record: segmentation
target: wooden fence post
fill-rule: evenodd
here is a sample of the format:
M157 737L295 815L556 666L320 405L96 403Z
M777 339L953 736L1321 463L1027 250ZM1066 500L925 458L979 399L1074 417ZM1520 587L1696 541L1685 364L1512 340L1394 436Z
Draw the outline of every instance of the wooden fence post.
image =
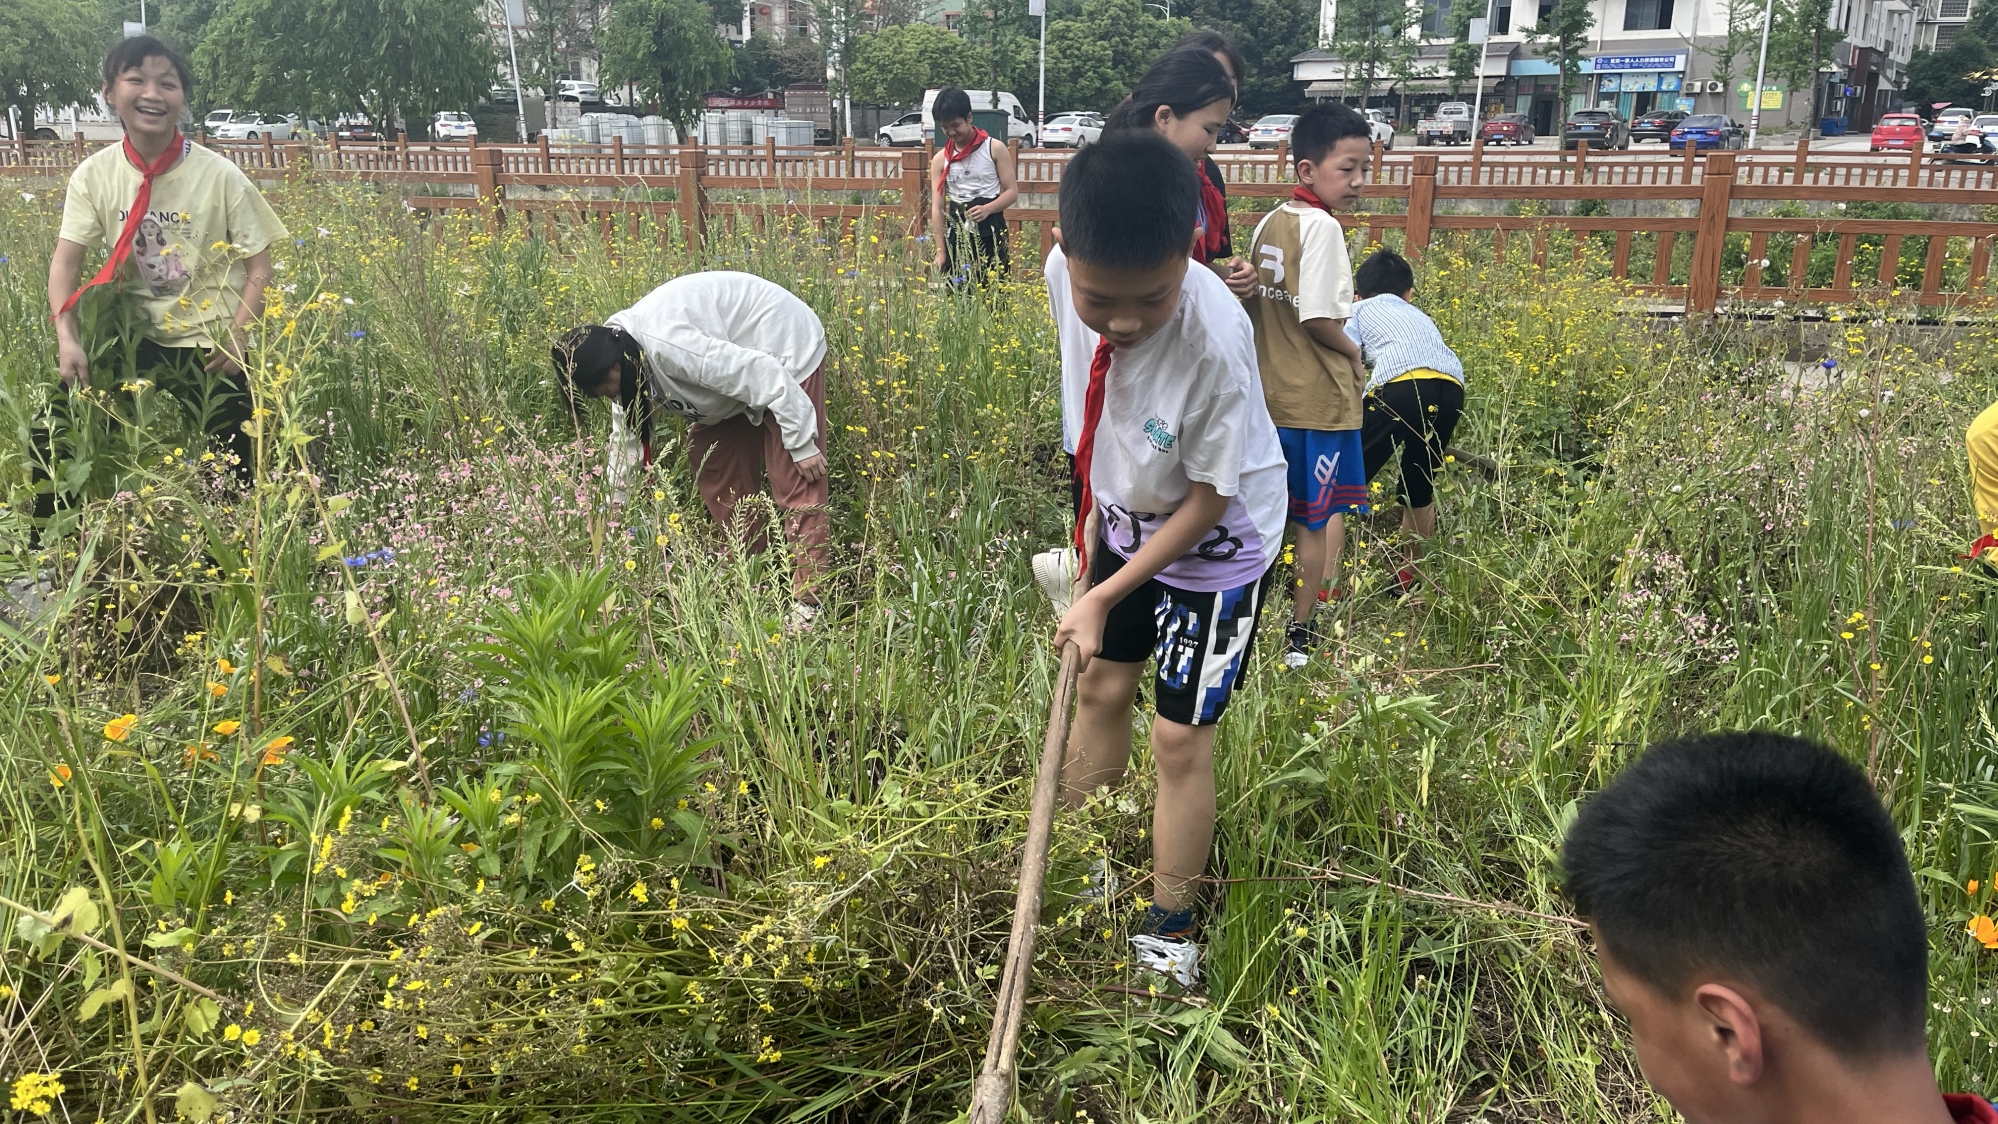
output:
M1721 151L1707 155L1694 248L1689 272L1686 311L1688 315L1709 315L1717 306L1720 289L1720 274L1736 169L1734 153Z
M680 164L681 168L680 207L683 235L689 252L698 255L701 251L704 226L703 207L705 200L701 183L705 170L706 150L697 143L686 143L681 146Z
M1430 239L1438 162L1438 155L1431 153L1421 153L1413 157L1409 187L1404 251L1411 260L1419 260Z
M22 167L28 166L29 160L26 136L23 130L16 129L14 139L18 165Z
M504 151L498 148L489 146L471 150L471 160L480 204L487 212L489 229L498 230L503 224L503 190L499 183L499 177L504 168Z
M906 237L912 239L920 233L926 220L925 178L924 171L926 164L919 152L910 150L903 152L902 199L908 222Z
M264 168L269 169L274 168L276 157L270 132L265 132L262 136L262 143L264 159Z
M1811 131L1808 124L1801 134L1798 141L1792 181L1794 185L1802 185L1806 173L1808 149Z
M1579 186L1584 182L1587 158L1591 147L1588 138L1579 138L1577 145L1577 155L1573 170L1572 184Z
M625 161L623 137L621 133L612 138L612 152L616 176L621 177L625 175Z
M1907 186L1911 188L1919 186L1924 151L1924 145L1918 141L1910 150L1910 159Z
M81 131L73 131L72 141L73 163L80 164L84 157L84 138Z
M1481 128L1478 134L1474 139L1472 148L1469 178L1467 182L1469 186L1476 186L1482 183L1481 174L1482 163L1486 142Z

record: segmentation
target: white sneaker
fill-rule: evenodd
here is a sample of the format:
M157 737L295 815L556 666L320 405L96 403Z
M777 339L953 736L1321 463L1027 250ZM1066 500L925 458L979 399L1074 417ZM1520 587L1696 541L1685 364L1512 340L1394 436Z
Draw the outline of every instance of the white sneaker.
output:
M1072 546L1046 551L1035 555L1032 560L1032 570L1036 584L1051 602L1057 618L1064 615L1070 607L1079 567L1077 551Z
M1197 982L1200 951L1198 944L1186 939L1139 934L1129 938L1136 962L1145 969L1172 977L1183 987L1191 987Z
M786 635L795 635L809 630L814 620L821 613L821 607L800 601L793 604L785 626Z
M1073 900L1083 904L1107 903L1114 900L1120 889L1120 882L1107 857L1098 857L1090 868L1084 888L1076 894Z

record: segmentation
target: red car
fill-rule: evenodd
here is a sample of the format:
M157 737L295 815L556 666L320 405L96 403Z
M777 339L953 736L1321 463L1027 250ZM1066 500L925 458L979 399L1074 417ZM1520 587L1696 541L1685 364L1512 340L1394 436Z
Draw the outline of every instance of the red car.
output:
M1485 122L1482 127L1482 137L1488 144L1507 143L1517 145L1531 145L1537 138L1529 117L1522 113L1504 113L1496 115Z
M1917 114L1895 113L1883 116L1873 128L1870 138L1870 151L1877 152L1893 150L1908 151L1926 150L1926 129Z

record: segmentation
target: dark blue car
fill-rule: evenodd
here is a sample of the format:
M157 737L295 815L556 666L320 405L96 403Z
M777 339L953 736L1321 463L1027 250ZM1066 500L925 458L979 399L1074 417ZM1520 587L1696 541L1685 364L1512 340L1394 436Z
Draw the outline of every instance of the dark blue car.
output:
M1746 147L1746 133L1735 121L1723 115L1694 115L1686 118L1674 127L1667 142L1669 148L1679 149L1689 146L1695 149L1738 149Z

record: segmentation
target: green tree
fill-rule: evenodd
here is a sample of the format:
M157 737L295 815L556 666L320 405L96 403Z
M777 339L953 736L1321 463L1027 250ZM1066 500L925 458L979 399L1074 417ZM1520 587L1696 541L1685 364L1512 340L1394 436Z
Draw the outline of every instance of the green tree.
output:
M1364 106L1380 77L1408 68L1410 59L1420 51L1420 43L1408 33L1421 22L1422 10L1419 3L1411 0L1347 0L1338 6L1330 51L1346 64L1346 90L1350 94L1358 87L1360 104Z
M1189 21L1180 17L1168 20L1152 15L1138 0L1083 0L1074 15L1059 19L1051 18L1048 26L1047 67L1049 110L1108 110L1124 98L1156 57L1192 28Z
M89 100L97 86L96 66L107 43L91 9L79 0L5 0L0 3L0 117L8 106L19 111L23 125L31 130L37 106L56 107Z
M1778 0L1771 27L1770 70L1785 82L1794 97L1798 91L1808 88L1812 91L1807 129L1820 119L1824 84L1819 69L1831 62L1833 49L1839 36L1832 33L1828 25L1834 0Z
M1595 19L1588 0L1557 0L1551 11L1537 22L1532 38L1540 56L1555 63L1559 72L1558 93L1560 113L1565 115L1569 110L1571 93L1579 83L1584 50L1587 46L1589 32L1594 27ZM1747 0L1731 0L1740 4Z
M619 0L603 33L602 80L608 84L633 83L659 114L686 128L697 120L703 107L702 94L722 87L732 74L733 60L729 46L719 35L711 9L701 0Z
M1447 17L1448 30L1452 38L1446 59L1453 95L1460 95L1466 87L1481 79L1479 67L1485 44L1471 42L1469 36L1471 19L1475 16L1482 19L1484 10L1469 3L1459 2L1452 7Z
M1979 75L1993 64L1993 51L1983 40L1969 35L1960 35L1952 45L1940 51L1916 50L1910 62L1906 89L1909 96L1924 107L1939 102L1970 106L1983 105L1982 89L1986 82Z
M744 47L733 48L735 59L733 88L744 93L754 93L781 88L798 83L824 81L824 54L818 45L800 35L779 42L758 31Z
M1195 0L1191 3L1174 2L1174 12L1188 16L1192 26L1216 29L1229 37L1244 58L1239 109L1248 114L1293 111L1303 102L1302 88L1292 79L1291 58L1317 46L1317 5L1288 0Z
M250 108L293 111L322 118L355 111L388 128L400 121L421 130L436 110L468 110L496 79L498 62L475 0L223 0L194 56L196 71L211 100Z
M1758 47L1761 34L1765 0L1723 0L1724 30L1709 46L1694 48L1708 58L1710 76L1721 83L1725 97L1732 98L1736 93L1736 80L1743 61L1753 62L1753 53ZM1775 33L1771 26L1772 41Z
M989 72L987 60L978 48L939 26L917 23L889 27L861 38L856 45L850 81L855 99L901 105L919 103L925 91L947 85L972 86Z

